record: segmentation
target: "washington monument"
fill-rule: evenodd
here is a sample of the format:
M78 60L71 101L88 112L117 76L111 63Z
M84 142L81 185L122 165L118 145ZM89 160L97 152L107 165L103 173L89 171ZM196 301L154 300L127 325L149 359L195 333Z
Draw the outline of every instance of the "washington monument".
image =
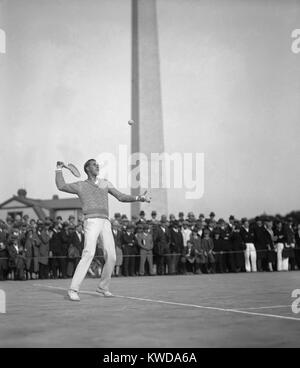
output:
M151 153L164 153L164 138L162 114L160 75L159 52L156 7L156 0L132 0L132 118L136 123L131 134L131 153L144 153L149 159L149 163ZM149 190L151 190L152 198L151 209L147 205L136 202L131 204L131 215L137 215L142 208L147 212L150 210L155 210L160 214L167 214L167 192L165 188L151 188L151 177L158 175L161 181L163 175L162 170L157 172L151 171L149 166ZM132 195L139 195L144 188L132 188ZM157 166L153 161L152 165Z

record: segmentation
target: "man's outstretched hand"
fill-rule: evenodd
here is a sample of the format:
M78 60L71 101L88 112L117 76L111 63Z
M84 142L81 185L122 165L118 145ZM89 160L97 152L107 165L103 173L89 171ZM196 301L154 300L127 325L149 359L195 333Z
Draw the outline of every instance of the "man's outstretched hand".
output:
M140 201L150 203L151 201L151 197L150 193L148 193L147 189L140 197Z

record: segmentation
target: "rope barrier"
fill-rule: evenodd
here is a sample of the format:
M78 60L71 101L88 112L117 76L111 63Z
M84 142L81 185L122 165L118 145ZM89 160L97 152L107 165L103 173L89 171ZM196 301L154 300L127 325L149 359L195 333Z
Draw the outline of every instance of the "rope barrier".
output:
M46 256L42 257L38 256L26 256L25 254L25 258L30 259L67 259L69 260L81 258L81 256L77 257L61 256ZM243 254L244 256L245 250L240 250L234 251L230 250L228 251L217 251L207 252L207 254L200 254L200 256L203 255L213 254L214 255ZM181 253L174 253L156 254L152 249L152 255L155 256L167 257L168 256L187 256L187 254ZM275 249L271 250L265 249L259 249L254 252L258 253L277 252ZM134 258L141 257L141 255L139 254L130 255L122 253L122 258L126 257L130 258L131 257L136 257ZM12 257L0 257L0 260L8 260L12 259ZM93 258L100 259L105 259L104 255L98 255L100 256L96 256ZM289 249L294 249L300 252L300 248L291 248ZM251 253L255 251L250 251L250 253ZM193 255L196 257L199 255Z

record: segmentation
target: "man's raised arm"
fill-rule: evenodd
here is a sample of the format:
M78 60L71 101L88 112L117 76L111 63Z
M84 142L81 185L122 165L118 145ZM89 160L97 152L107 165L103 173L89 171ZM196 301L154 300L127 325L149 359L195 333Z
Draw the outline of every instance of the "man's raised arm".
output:
M65 192L74 194L78 194L79 187L79 183L78 182L67 184L67 182L66 184L62 173L63 163L58 161L57 166L55 173L55 180L58 190Z
M148 202L148 204L151 200L151 196L145 191L143 195L136 196L125 194L119 191L108 181L108 193L112 195L121 202L137 202L135 201Z

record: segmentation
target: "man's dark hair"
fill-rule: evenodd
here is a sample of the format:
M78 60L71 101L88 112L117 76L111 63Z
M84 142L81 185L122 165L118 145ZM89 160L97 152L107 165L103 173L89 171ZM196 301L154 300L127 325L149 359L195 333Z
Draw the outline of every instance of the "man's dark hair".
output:
M95 161L95 159L89 159L89 160L85 162L84 167L84 171L87 175L88 174L87 171L87 169L92 161Z

